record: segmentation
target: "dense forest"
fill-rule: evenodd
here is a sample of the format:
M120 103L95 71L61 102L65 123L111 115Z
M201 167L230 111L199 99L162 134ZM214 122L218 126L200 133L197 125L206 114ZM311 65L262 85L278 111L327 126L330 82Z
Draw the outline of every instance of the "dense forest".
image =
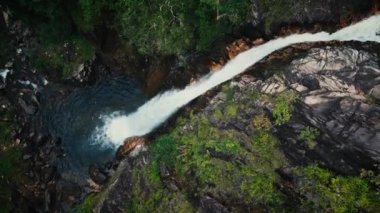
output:
M72 68L69 63L93 59L97 45L101 45L101 41L96 41L96 30L104 28L115 30L126 43L134 47L139 54L156 57L179 54L192 50L207 50L211 46L212 42L242 25L246 19L249 9L249 1L224 1L214 0L188 1L162 0L153 2L149 1L126 0L100 1L82 0L78 1L74 0L66 1L61 0L47 1L10 1L6 0L2 6L11 10L11 16L20 19L34 30L39 41L43 47L42 53L36 53L41 59L35 63L42 66L47 64L62 69L64 73L69 73ZM68 47L76 51L75 59L68 59L64 54ZM43 55L50 59L44 60Z

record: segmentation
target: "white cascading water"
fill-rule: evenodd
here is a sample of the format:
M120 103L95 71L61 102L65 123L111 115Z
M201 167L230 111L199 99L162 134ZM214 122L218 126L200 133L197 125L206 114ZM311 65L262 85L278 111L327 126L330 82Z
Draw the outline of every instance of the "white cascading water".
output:
M327 41L337 40L340 41L359 41L363 42L370 41L380 43L380 15L377 15L350 26L342 29L332 34L326 32L322 32L314 34L307 33L303 34L298 34L276 39L241 53L229 62L220 70L214 73L205 76L195 83L189 85L185 88L181 90L171 90L163 93L156 96L140 107L134 112L128 115L111 116L105 117L105 126L97 130L98 138L105 138L117 147L123 144L124 139L134 136L141 136L150 132L161 124L180 108L188 103L208 90L226 81L243 72L248 68L275 51L296 43Z

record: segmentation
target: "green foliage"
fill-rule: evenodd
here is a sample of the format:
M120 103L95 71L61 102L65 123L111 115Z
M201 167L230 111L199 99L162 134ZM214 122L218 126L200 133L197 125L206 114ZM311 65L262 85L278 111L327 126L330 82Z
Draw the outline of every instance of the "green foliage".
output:
M76 38L72 41L75 48L76 46L76 53L77 57L79 57L84 60L89 60L93 58L94 58L94 54L95 52L94 48L91 43L87 40L82 38Z
M135 45L140 53L150 55L157 53L165 55L168 54L176 54L189 47L192 41L192 31L191 26L186 19L187 14L187 10L192 9L194 4L190 1L160 0L153 2L145 0L118 0L115 4L113 9L116 11L116 18L115 22L120 25L121 31L126 38L133 44Z
M192 117L192 124L194 124L197 129L196 134L184 135L178 139L181 146L181 151L180 160L177 162L176 167L177 172L183 176L190 173L195 172L195 178L199 181L200 185L205 185L214 181L218 176L218 170L212 165L212 161L207 149L212 149L219 148L224 145L217 145L222 142L218 140L222 138L218 133L216 129L211 127L206 119L202 117L200 118ZM222 152L225 150L221 150Z
M97 20L101 18L102 12L103 11L107 9L108 9L108 4L111 3L104 0L79 0L79 2L81 10L81 16L77 14L77 15L73 17L77 17L77 23L81 28L83 30L87 31L91 29L96 22L97 24ZM78 16L80 16L80 19L78 19Z
M197 44L197 50L203 50L209 48L212 44L215 39L230 31L235 27L240 25L245 19L248 11L247 10L249 7L249 1L244 0L242 1L227 0L223 1L215 0L200 0L199 4L195 11L196 20L194 22L198 29L199 36L199 40Z
M254 90L247 92L249 93L249 97L254 100L256 100L260 99L260 98L262 95L260 92L255 89Z
M300 188L302 194L306 194L304 202L305 207L320 209L325 209L334 212L356 212L360 210L373 211L380 209L380 195L377 191L371 190L367 182L359 177L348 177L336 176L330 172L324 169L322 169L316 166L308 166L299 170L300 175L304 176L304 180Z
M27 24L35 31L38 37L40 42L44 44L53 44L58 42L60 43L75 33L75 28L71 21L70 15L66 10L69 5L75 5L77 1L71 0L36 1L14 0L4 0L2 3L3 6L8 7L12 11L13 17L23 20Z
M304 174L308 179L313 180L317 180L319 183L324 184L328 184L330 179L333 177L332 173L327 170L321 168L315 165L313 165L301 169L303 175Z
M159 168L159 161L156 160L152 162L151 163L148 167L146 171L147 176L150 182L152 183L159 184L161 181L160 173Z
M291 10L292 12L291 5L292 7L291 2L284 0L259 0L259 9L263 12L265 12L263 17L265 21L265 30L268 34L271 30L271 28L273 24L273 22L278 21L276 22L283 21L287 21L292 15Z
M277 149L278 143L277 139L269 133L269 124L266 122L270 120L261 116L258 116L261 121L265 121L263 127L256 132L252 139L252 144L256 154L256 157L252 159L252 166L248 168L256 172L250 174L251 177L246 180L242 182L241 188L244 193L250 198L260 203L265 203L268 205L277 206L282 204L283 200L283 195L275 188L275 184L277 179L277 175L274 169L281 167L284 163L284 158L283 154Z
M269 131L272 126L272 124L268 118L263 114L262 114L255 116L255 117L252 122L253 126L257 129L260 130Z
M377 173L377 175L374 171L368 170L363 170L365 169L361 170L360 177L367 179L370 183L374 184L376 187L380 187L380 173ZM380 166L377 167L380 168Z
M372 105L376 104L377 100L376 98L371 95L366 95L365 98L365 102L370 105Z
M152 148L152 153L162 153L166 150L178 151L178 158L169 157L176 160L172 162L171 173L175 179L182 183L186 183L179 193L169 192L163 183L168 180L162 180L159 173L159 163L164 161L161 154L153 154L149 166L142 170L136 169L136 174L143 171L145 175L136 177L136 181L140 181L146 177L153 192L146 194L141 188L135 194L134 199L135 205L133 205L136 211L152 211L156 208L162 208L169 204L166 198L173 199L177 196L189 195L196 196L212 195L216 199L223 200L228 205L235 205L238 199L239 205L258 206L264 205L275 211L279 210L286 205L284 196L278 188L278 177L276 170L284 166L286 162L284 157L278 147L279 141L270 133L271 121L263 114L259 114L252 121L256 129L251 139L252 149L248 150L239 142L239 133L234 130L223 130L212 127L207 118L201 115L192 115L187 119L182 118L171 133L160 138L153 145L160 148ZM378 202L379 194L370 188L370 183L357 177L345 177L337 176L327 170L314 166L300 167L297 171L299 175L295 186L302 204L301 208L311 212L323 209L330 212L354 212L362 210L373 212L378 208ZM314 139L318 134L313 128L306 128L302 135L303 140ZM182 201L171 205L177 207L189 198L184 197ZM366 176L375 177L375 174L367 172ZM278 101L278 97L274 98L268 97L271 101ZM135 182L135 186L141 185L140 182ZM165 147L170 144L176 147ZM282 94L284 98L291 96Z
M215 142L205 144L205 147L210 148L216 151L217 152L223 152L229 154L234 154L238 153L240 147L237 141L230 139L225 139L218 143L213 143Z
M280 125L284 124L290 120L293 110L293 108L292 103L298 98L296 93L292 91L286 91L277 96L273 107L273 111L272 114L275 119L275 123L276 125Z
M70 77L75 69L77 69L80 64L95 57L95 50L91 43L85 39L78 37L73 37L67 40L62 44L61 43L55 44L50 44L39 49L34 52L36 58L33 62L34 67L38 69L42 69L47 70L53 69L59 71L61 76L65 78Z
M196 191L195 194L212 194L218 197L227 195L232 198L226 199L240 199L240 202L252 205L266 204L272 206L277 206L282 204L282 194L276 189L275 184L278 178L275 170L284 163L283 156L277 148L277 140L266 131L258 132L252 142L255 152L255 156L241 146L235 135L236 131L223 131L212 127L206 118L201 116L191 116L186 123L194 128L194 132L182 133L180 127L171 133L178 140L178 144L181 152L175 167L176 173L185 179L191 189ZM246 164L240 165L236 159L245 159Z
M234 94L235 92L233 88L230 88L228 84L224 84L221 88L221 91L226 95L226 99L225 106L221 109L219 108L214 111L214 117L218 118L219 119L227 119L236 117L238 113L238 106L237 104L233 102Z
M280 167L284 162L284 157L282 153L277 149L278 145L278 143L277 138L270 134L270 132L268 131L258 130L252 138L253 149L254 148L257 153L258 151L260 158L256 160L258 160L260 164L258 165L263 169L269 170L271 169Z
M11 185L7 182L16 183L22 181L22 175L21 156L21 152L20 148L16 147L9 147L5 150L1 150L0 153L0 203L3 203L2 209L10 209L11 207L10 199L12 192Z
M82 203L71 211L71 212L80 213L90 213L95 212L95 210L101 202L103 202L107 196L108 191L101 191L103 192L96 193L92 193L88 195L87 196L82 202Z
M75 212L80 213L92 213L96 203L95 201L96 199L95 194L89 194L85 199L81 204L81 205L76 208Z
M0 41L3 41L1 42L0 43L0 64L4 65L11 59L13 54L16 54L14 53L12 54L14 51L11 44L10 40L11 40L6 29L0 28Z
M313 149L316 145L316 139L319 135L320 133L317 129L309 127L307 127L303 130L302 130L299 136L300 141L301 140L304 140L307 144L310 149Z
M33 1L15 0L4 0L3 5L11 10L12 17L16 19L20 19L30 27L35 33L40 45L32 47L32 54L34 67L38 69L58 71L63 77L69 77L73 70L77 68L79 64L94 57L94 47L82 34L88 31L95 23L91 22L93 16L99 15L101 9L106 3L102 1L80 0L82 1L72 0Z
M234 105L227 105L225 109L225 115L229 118L231 118L236 117L238 110L238 106Z
M172 0L160 0L153 3L148 1L128 0L119 0L113 7L117 14L115 22L118 23L124 36L132 42L138 49L140 53L151 55L155 53L162 54L175 54L180 53L192 46L196 39L196 46L198 50L204 50L210 47L213 41L218 38L229 32L235 27L241 25L248 12L249 1L245 0L241 1L228 0L224 1L212 0L204 0L196 1L188 0L184 1Z
M174 192L169 190L165 188L161 179L159 171L159 164L158 159L152 158L147 166L142 168L134 168L132 171L132 196L127 205L126 206L126 212L193 212L193 209L191 205L187 200L184 194L178 192ZM147 179L143 178L147 176ZM148 188L151 190L146 190Z
M197 1L187 0L183 1L173 0L159 0L155 1L141 0L116 0L111 2L104 0L61 0L43 1L5 0L3 4L11 9L16 18L20 18L30 25L38 35L40 42L46 46L54 44L61 44L73 37L77 37L92 31L100 23L108 23L110 28L117 29L124 38L136 47L139 52L145 55L165 55L178 54L195 47L199 50L207 50L215 40L243 24L249 11L249 0L236 1L232 0L201 0Z
M21 149L16 144L12 143L10 136L11 132L14 127L13 121L13 117L11 113L1 113L1 118L10 122L4 122L0 121L0 183L0 203L5 204L1 207L7 212L6 210L11 208L10 203L11 188L8 182L15 183L21 182L23 179L23 171L22 173L23 166L21 160Z
M226 103L227 105L232 104L233 99L234 95L235 92L234 92L233 88L229 88L231 87L227 84L224 84L221 89L222 92L226 94Z
M151 150L155 160L164 162L166 166L171 167L173 167L176 160L177 154L178 156L178 151L175 140L172 136L167 134L160 137L156 140L155 141L151 147Z
M0 165L0 175L6 178L13 178L16 173L19 170L16 168L14 168L21 159L21 152L19 148L13 147L8 147L8 149L1 154L0 161L2 162Z
M269 175L254 175L242 182L241 186L241 190L245 193L246 193L246 196L255 202L260 203L262 202L271 205L278 205L282 203L282 195L278 192L273 183L276 181L276 177L274 173L270 173Z
M221 110L220 109L216 109L215 111L214 109L213 115L214 117L220 120L223 119L224 116Z
M277 179L277 175L274 169L281 167L284 163L284 155L277 149L278 143L276 138L269 133L270 122L268 123L269 119L264 117L263 115L258 115L255 120L259 127L252 139L252 144L257 156L253 160L252 166L246 169L251 170L253 165L255 173L250 172L250 177L241 183L241 189L248 197L256 202L263 203L273 206L278 206L282 204L283 200L283 195L276 189L275 184Z

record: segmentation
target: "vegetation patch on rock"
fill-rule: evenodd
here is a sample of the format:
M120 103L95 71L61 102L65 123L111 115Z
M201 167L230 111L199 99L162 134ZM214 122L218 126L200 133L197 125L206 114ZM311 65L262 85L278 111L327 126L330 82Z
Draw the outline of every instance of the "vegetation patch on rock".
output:
M369 212L375 212L380 209L380 196L379 192L372 189L367 181L359 177L346 177L338 176L327 170L314 165L309 166L297 169L297 174L302 176L298 188L300 193L303 197L302 203L306 209L325 209L334 212L354 212L362 210L365 210Z
M11 133L15 126L14 116L12 112L2 111L0 113L1 120L0 121L0 186L0 203L2 203L2 208L0 211L7 212L11 210L11 196L13 192L14 188L12 185L19 183L24 180L23 171L22 155L21 148L18 143L11 138Z

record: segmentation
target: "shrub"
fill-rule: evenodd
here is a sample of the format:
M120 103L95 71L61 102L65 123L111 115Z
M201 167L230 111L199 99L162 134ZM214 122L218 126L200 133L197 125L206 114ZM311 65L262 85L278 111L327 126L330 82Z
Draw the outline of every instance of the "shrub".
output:
M221 110L219 109L215 109L213 113L213 116L218 119L223 119L224 116Z
M231 118L236 117L236 116L238 112L238 106L234 105L230 104L232 105L227 105L225 109L225 115L229 118Z
M234 91L232 87L231 89L228 84L224 84L221 89L224 94L225 92L226 96L226 103L227 105L232 103L234 95Z
M81 213L92 213L96 203L95 200L95 194L89 194L84 200L74 211L74 212Z
M9 112L10 113L1 113L0 111L0 116L7 122L0 121L0 203L4 204L1 209L7 212L11 206L9 201L11 197L12 190L11 189L11 185L20 183L24 180L23 171L23 166L21 156L22 155L21 148L15 144L13 142L11 138L11 132L14 127L13 114Z
M173 167L175 163L178 152L176 142L172 135L167 134L160 137L152 144L151 149L152 155L156 162L162 161L163 162L169 167Z
M374 184L376 187L380 187L380 173L377 172L377 174L373 171L372 170L368 170L362 169L360 175L360 177L367 179L370 183ZM380 165L376 166L379 168L380 168ZM380 171L379 169L378 171Z
M281 193L278 192L273 183L276 181L276 177L274 173L270 173L269 175L265 174L256 174L247 179L242 182L241 186L241 190L247 195L248 199L249 199L253 200L251 201L257 204L261 203L265 203L268 205L278 205L282 203L282 197Z
M292 105L293 103L298 97L296 93L292 91L286 91L277 96L274 105L273 109L272 114L275 119L275 123L276 125L280 125L284 124L290 120L293 111L293 107Z
M358 177L348 177L336 176L327 170L320 168L317 166L310 166L303 168L301 168L299 173L304 177L304 180L299 188L301 193L305 195L304 206L309 208L320 209L325 209L334 212L356 212L360 210L373 211L380 208L380 194L374 190L372 190L368 184L368 182Z
M261 115L258 115L254 118L252 122L254 127L259 130L269 131L272 126L271 122L270 121L264 114L259 114Z
M259 3L259 9L263 12L265 12L265 29L266 33L270 33L273 22L280 20L283 21L287 21L292 15L291 11L292 11L290 2L282 0L260 0Z
M301 140L304 140L307 144L310 149L313 149L316 145L316 139L319 135L320 133L317 129L309 127L307 127L303 130L302 130L299 136L300 141Z

